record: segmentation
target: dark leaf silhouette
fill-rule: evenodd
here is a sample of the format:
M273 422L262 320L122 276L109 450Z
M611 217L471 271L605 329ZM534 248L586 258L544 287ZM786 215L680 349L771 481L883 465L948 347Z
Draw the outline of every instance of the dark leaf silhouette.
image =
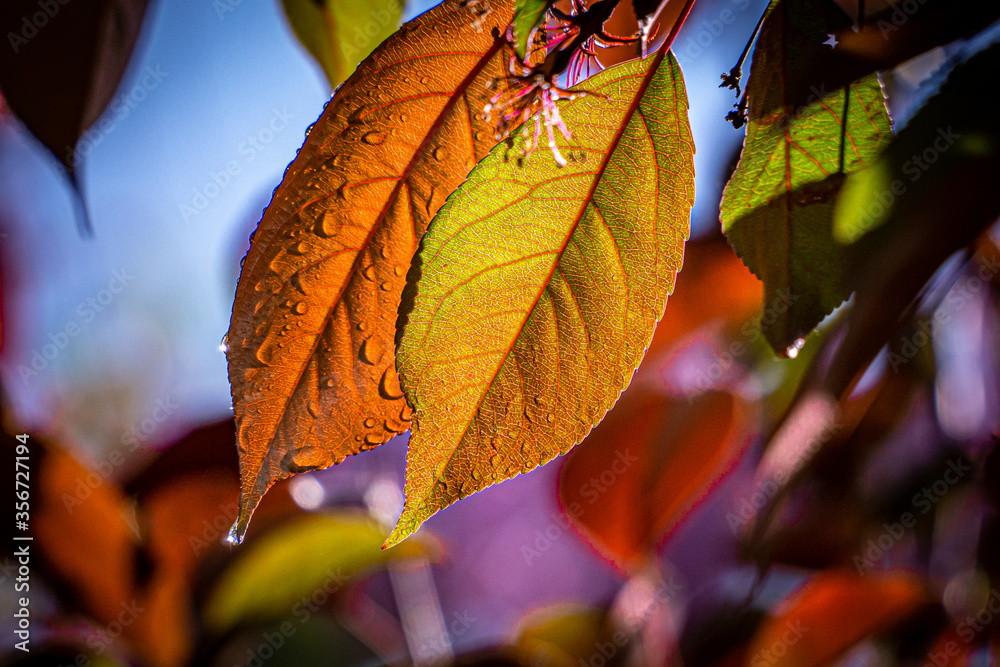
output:
M31 0L9 0L0 4L0 31L7 43L0 51L0 86L6 103L27 128L66 169L76 190L79 164L77 144L87 129L94 125L106 110L122 78L139 35L148 0L110 0L103 2L63 2L41 3ZM103 122L115 122L109 116ZM83 216L80 224L87 225ZM120 113L112 108L109 113Z

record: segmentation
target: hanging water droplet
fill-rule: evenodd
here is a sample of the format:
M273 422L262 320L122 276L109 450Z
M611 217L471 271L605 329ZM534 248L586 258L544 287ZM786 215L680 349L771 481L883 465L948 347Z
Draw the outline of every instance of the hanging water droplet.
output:
M292 286L296 288L301 294L306 295L307 291L301 280L301 274L297 272L292 275L290 281Z
M384 349L381 344L375 338L368 338L360 345L360 359L364 362L373 365L379 362L384 354Z
M365 134L362 138L365 143L372 145L377 145L381 144L385 141L385 137L382 133L375 131Z
M268 336L262 343L256 352L256 356L259 361L265 364L270 364L273 357L282 346L275 336Z
M330 238L336 235L338 231L336 220L336 216L331 212L326 212L318 218L313 229L314 233L323 238Z
M324 462L324 454L321 448L313 446L305 446L286 453L279 465L285 470L289 472L302 472L319 468L323 466Z
M396 372L393 368L386 368L380 380L379 387L379 392L381 396L387 399L397 399L403 396L402 390L401 390Z
M292 310L295 314L300 315L304 314L307 311L308 307L306 303L302 301L300 301L293 306Z
M363 122L363 116L365 115L365 111L364 107L360 107L351 113L348 119L348 124L359 124Z
M426 210L428 215L430 215L433 204L433 201L435 193L435 187L432 185L426 201Z
M233 544L240 544L242 540L238 528L238 519L232 526L229 531L226 537L226 542Z
M805 342L804 338L798 338L793 344L786 349L786 354L788 358L792 359L796 358L803 347Z

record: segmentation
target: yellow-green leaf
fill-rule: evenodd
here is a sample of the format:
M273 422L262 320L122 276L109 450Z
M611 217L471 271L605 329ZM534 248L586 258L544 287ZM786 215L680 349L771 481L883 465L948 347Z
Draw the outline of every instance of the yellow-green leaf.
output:
M526 58L532 34L545 20L548 9L553 4L553 0L516 0L515 4L514 17L512 23L514 38L515 52L522 61Z
M344 511L334 514L313 514L281 527L266 535L222 574L208 598L204 613L206 625L215 632L223 632L245 620L256 621L269 618L279 618L293 612L295 604L304 596L309 597L316 591L323 591L328 596L342 589L349 578L362 570L394 559L435 556L439 551L437 541L425 537L396 550L383 551L379 548L386 535L361 513Z
M405 508L387 545L403 539L436 511L478 490L537 467L580 442L620 396L644 354L682 261L693 196L693 146L687 116L687 99L680 70L673 56L663 54L611 68L588 81L589 94L563 107L563 117L574 133L568 166L560 167L545 153L525 163L511 157L525 145L523 136L490 152L440 210L429 227L411 269L401 308L401 337L396 362L407 398L415 410L408 452Z
M782 0L765 20L754 56L748 87L748 130L741 160L724 193L720 212L726 237L748 267L765 283L764 309L776 317L764 330L765 337L782 356L798 339L803 337L850 294L840 277L841 251L831 236L833 204L846 175L872 162L891 137L891 125L877 75L871 74L842 89L826 91L812 68L813 54L832 47L824 41L850 20L831 0ZM807 104L799 106L796 101L806 98Z
M368 0L361 2L354 0L282 0L290 24L299 40L322 67L332 88L343 82L366 57L383 41L395 32L399 24L404 5L404 0Z

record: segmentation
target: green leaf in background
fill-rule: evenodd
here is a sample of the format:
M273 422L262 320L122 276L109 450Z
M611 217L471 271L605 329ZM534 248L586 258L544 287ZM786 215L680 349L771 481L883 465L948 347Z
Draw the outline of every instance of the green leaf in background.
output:
M393 560L416 557L436 558L440 548L436 541L426 536L390 551L379 549L386 535L365 514L342 511L334 514L312 514L266 534L220 576L205 605L204 617L207 627L220 634L246 620L254 621L288 615L298 600L322 588L329 596L343 588L349 578L364 569Z
M553 4L553 0L516 0L514 18L512 22L515 40L515 52L523 62L526 57L532 34L545 20L548 9Z
M872 162L893 135L877 74L868 75L845 89L829 91L810 83L810 69L815 53L831 47L823 42L850 20L829 0L782 0L765 20L755 52L748 85L749 119L745 144L738 167L726 188L720 209L725 236L745 263L764 283L765 338L780 355L794 355L802 344L795 345L851 293L840 279L841 250L831 236L833 204L846 175ZM793 104L809 86L813 91L807 104L796 108Z
M444 204L428 228L409 274L400 314L397 366L408 401L415 409L408 452L404 511L386 545L399 542L437 511L474 492L542 465L580 442L616 401L644 355L682 262L694 192L693 143L687 118L688 104L680 69L672 55L657 56L616 66L587 81L590 92L562 107L563 119L573 131L572 161L561 168L544 152L523 165L512 155L524 148L524 136L494 148Z
M342 83L367 56L383 41L397 30L404 6L404 0L368 0L361 2L354 0L283 0L286 15L297 37L322 67L333 89Z
M826 379L825 390L837 396L892 335L911 303L946 258L971 244L1000 217L1000 198L995 194L1000 167L1000 130L996 124L995 101L983 89L1000 68L1000 45L992 45L956 67L938 92L918 111L873 165L848 177L835 209L834 239L854 245L845 268L845 282L856 291L854 304L848 315L847 330Z

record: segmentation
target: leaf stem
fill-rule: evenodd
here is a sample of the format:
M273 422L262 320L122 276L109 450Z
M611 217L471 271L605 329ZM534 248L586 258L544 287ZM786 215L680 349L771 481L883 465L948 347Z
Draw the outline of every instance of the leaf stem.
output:
M685 4L682 9L670 31L659 48L665 51L670 49L672 44L684 23L688 17L694 4L695 0L686 0Z
M749 54L751 48L755 42L758 36L769 9L773 2L769 2L762 13L754 29L737 62L729 72L721 75L722 81L719 87L732 89L736 91L737 96L741 96L741 88L740 84L742 76L742 68Z

